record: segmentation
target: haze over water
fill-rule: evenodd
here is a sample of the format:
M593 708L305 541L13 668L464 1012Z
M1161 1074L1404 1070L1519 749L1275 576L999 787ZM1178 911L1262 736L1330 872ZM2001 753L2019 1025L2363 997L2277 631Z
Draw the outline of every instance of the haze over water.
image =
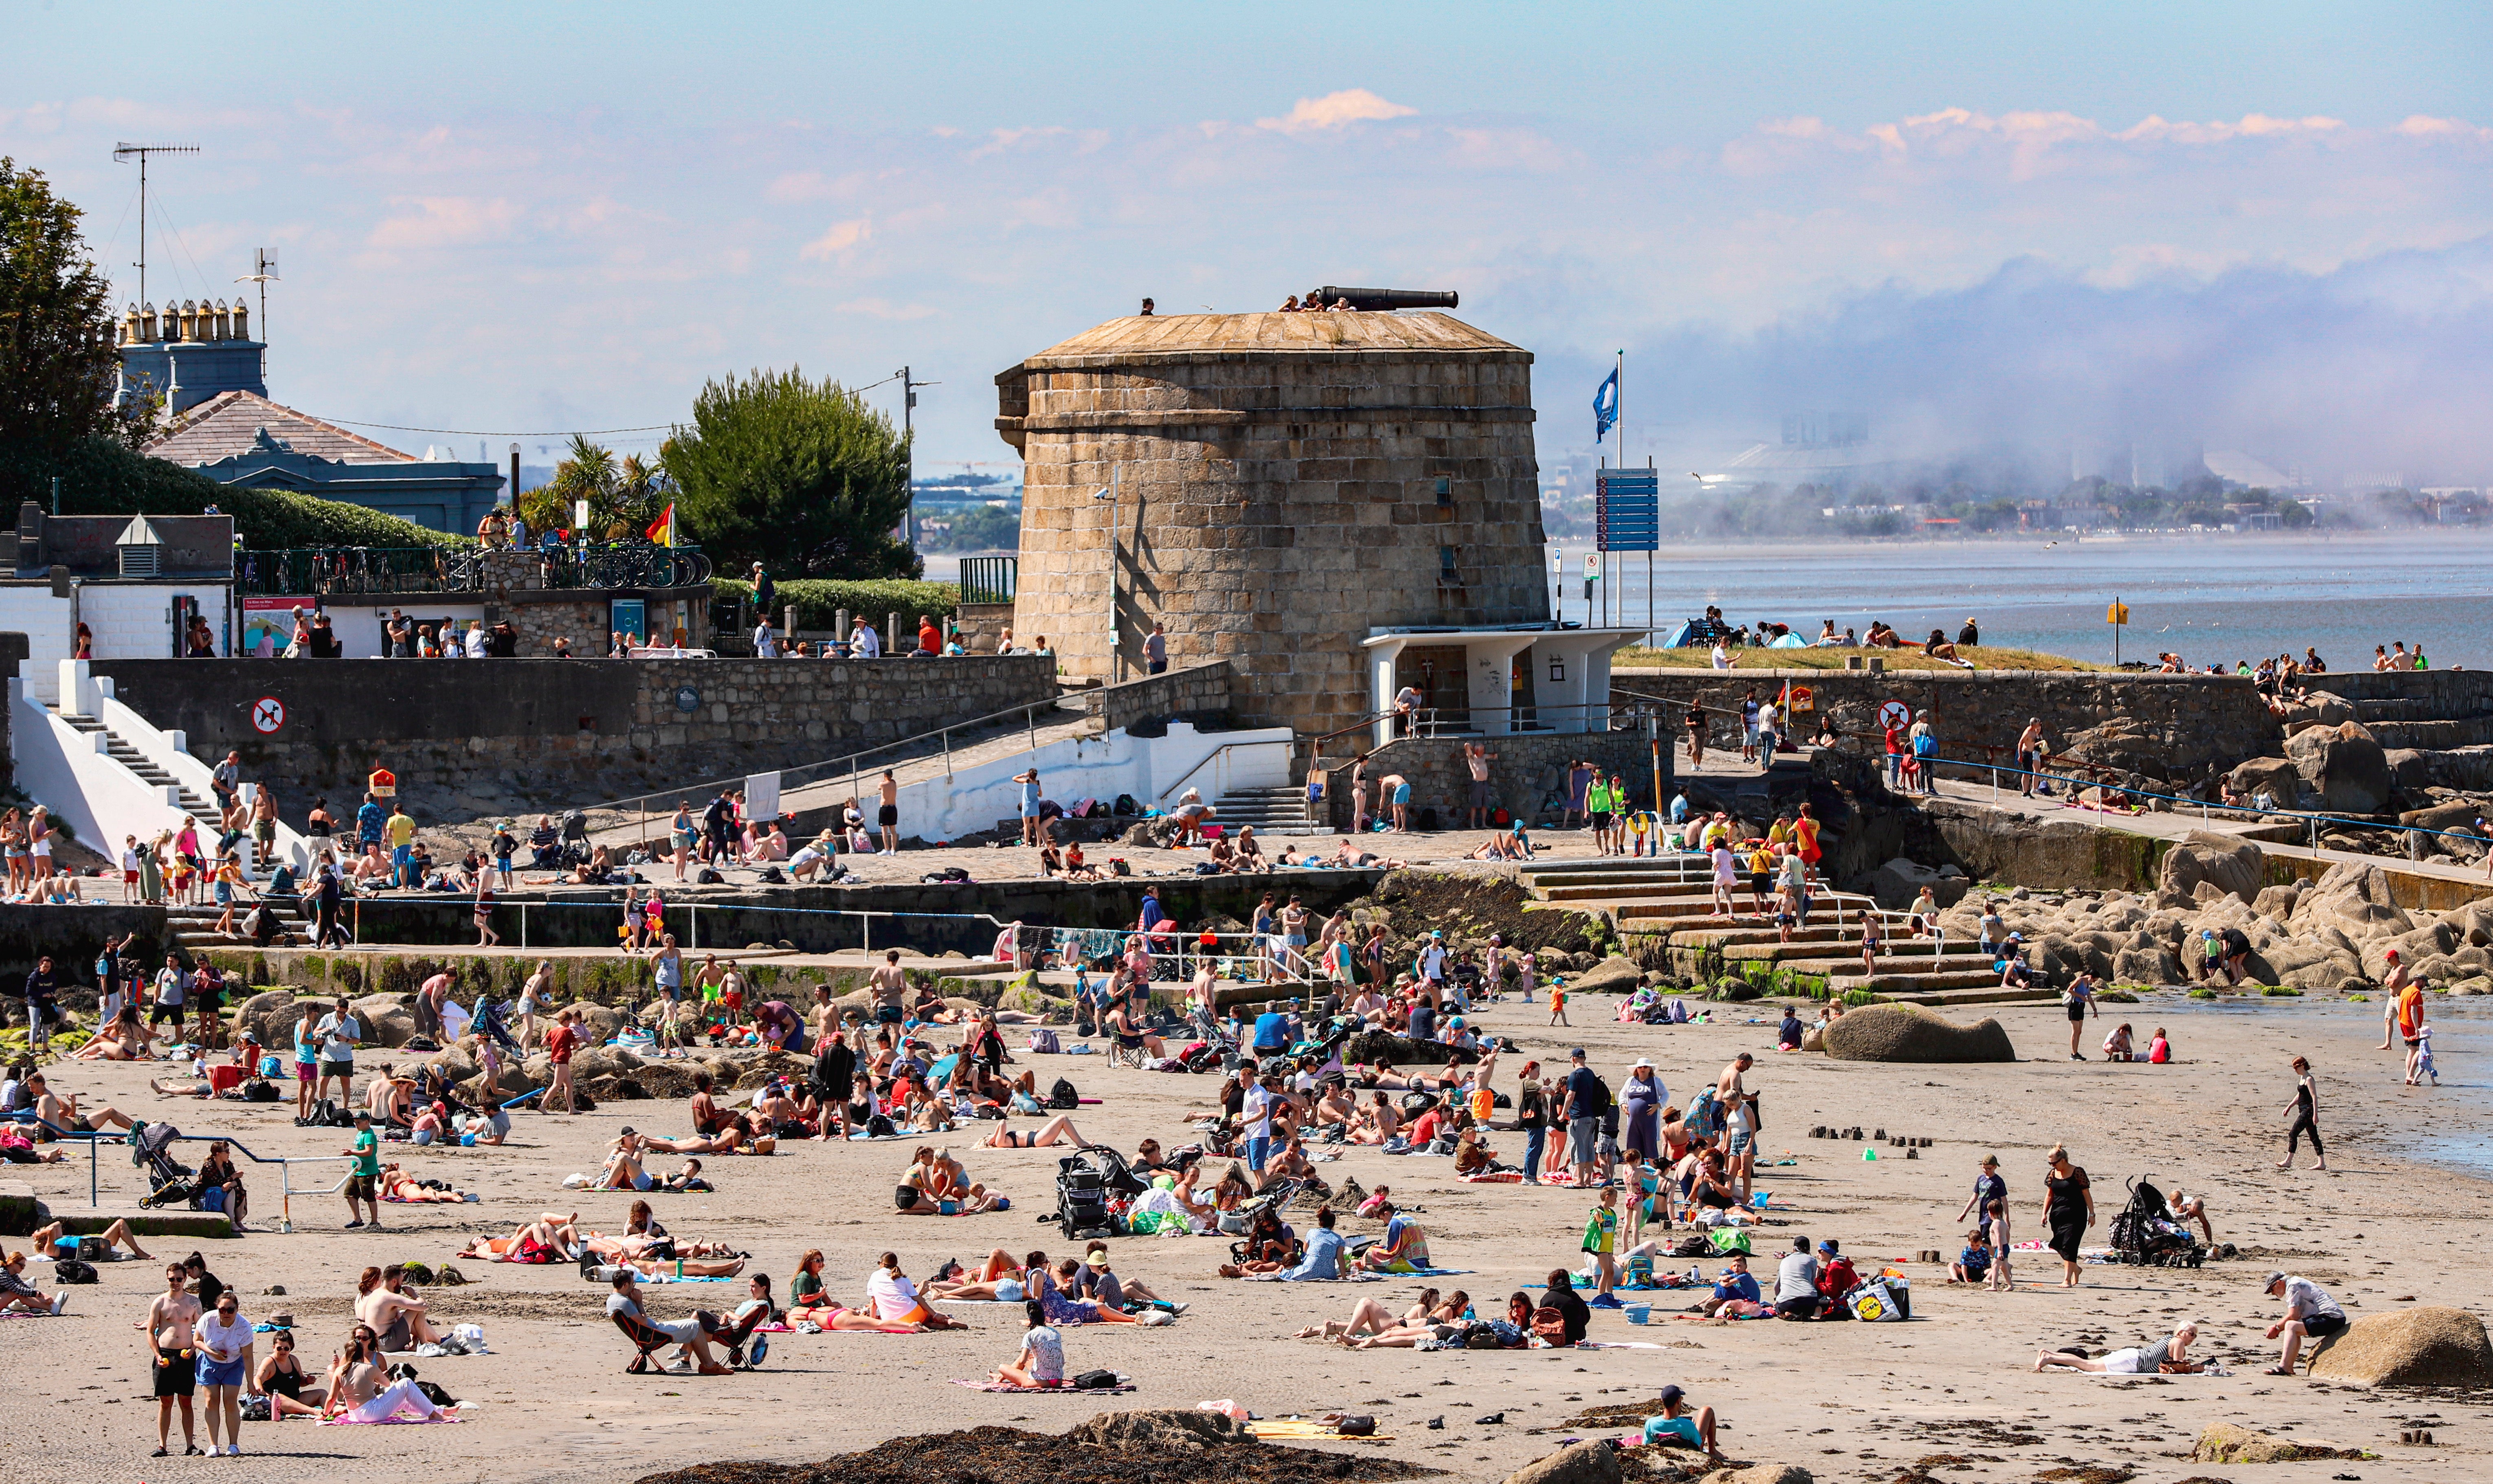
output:
M2114 642L2104 610L2117 595L2131 608L2120 657L2143 660L2171 649L2196 667L2317 648L2333 670L2369 669L2375 644L2422 642L2434 668L2493 667L2493 533L2452 528L2418 532L2300 535L2148 535L2024 541L1669 546L1654 556L1654 620L1663 634L1714 603L1733 624L1780 620L1813 638L1825 618L1859 632L1877 617L1916 638L1940 626L1952 638L1968 615L1978 618L1984 642L2109 663ZM1614 554L1611 577L1624 607L1614 621L1642 624L1646 611L1644 557ZM1565 543L1564 618L1583 619L1582 544Z

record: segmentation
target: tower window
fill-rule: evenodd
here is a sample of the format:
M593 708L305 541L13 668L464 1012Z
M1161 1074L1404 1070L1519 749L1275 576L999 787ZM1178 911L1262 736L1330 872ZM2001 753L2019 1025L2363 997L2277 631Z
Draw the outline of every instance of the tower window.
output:
M1454 502L1450 477L1440 476L1433 480L1433 490L1436 504L1442 508L1452 508Z
M1450 546L1442 546L1440 549L1440 582L1449 585L1459 585L1460 579L1457 566L1456 549Z

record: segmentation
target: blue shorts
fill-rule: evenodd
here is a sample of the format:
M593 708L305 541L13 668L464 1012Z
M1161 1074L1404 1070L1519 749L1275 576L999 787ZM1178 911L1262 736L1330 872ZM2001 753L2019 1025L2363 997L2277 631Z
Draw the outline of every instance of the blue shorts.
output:
M245 1382L245 1365L240 1357L221 1363L213 1360L203 1352L197 1356L195 1370L196 1383L201 1386L242 1386Z
M1260 1172L1264 1168L1269 1156L1272 1141L1269 1136L1257 1136L1246 1139L1245 1150L1246 1163L1250 1171Z
M513 858L508 855L497 855L496 859L496 869L502 874L507 875L513 871Z
M1729 1132L1727 1148L1728 1153L1736 1155L1746 1152L1753 1143L1753 1135L1749 1130L1744 1129Z
M1394 789L1393 803L1407 805L1411 796L1411 786L1406 783L1398 786Z

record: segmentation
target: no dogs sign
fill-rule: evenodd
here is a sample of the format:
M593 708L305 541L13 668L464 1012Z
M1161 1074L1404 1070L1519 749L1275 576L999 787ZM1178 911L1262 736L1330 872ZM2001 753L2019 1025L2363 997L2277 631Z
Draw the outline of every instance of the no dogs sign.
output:
M251 723L256 731L262 734L276 733L285 724L285 710L283 701L273 697L261 697L253 703L251 711Z
M1909 709L1902 700L1890 699L1882 704L1878 714L1881 727L1903 728L1910 724L1911 714Z

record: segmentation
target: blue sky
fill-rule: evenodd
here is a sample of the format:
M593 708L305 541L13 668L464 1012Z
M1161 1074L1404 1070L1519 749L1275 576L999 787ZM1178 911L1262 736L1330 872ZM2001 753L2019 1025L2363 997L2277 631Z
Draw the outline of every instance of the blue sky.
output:
M256 245L282 252L271 302L273 396L322 416L502 432L666 423L711 373L792 362L863 385L910 362L923 377L921 464L1009 458L991 432L994 371L1154 294L1164 311L1258 309L1321 281L1460 289L1464 317L1537 352L1545 460L1590 446L1578 406L1611 349L1629 350L1631 449L1675 460L1766 435L1788 407L1844 403L1936 448L2013 429L2036 440L2157 429L2286 458L2493 477L2493 449L2472 416L2493 281L2493 103L2486 96L2493 11L2453 5L1638 7L1401 6L732 7L433 5L360 15L338 8L19 5L0 66L0 151L40 168L90 211L90 237L118 275L133 254L135 169L109 161L116 138L178 138L206 152L157 167L150 292L226 295Z

